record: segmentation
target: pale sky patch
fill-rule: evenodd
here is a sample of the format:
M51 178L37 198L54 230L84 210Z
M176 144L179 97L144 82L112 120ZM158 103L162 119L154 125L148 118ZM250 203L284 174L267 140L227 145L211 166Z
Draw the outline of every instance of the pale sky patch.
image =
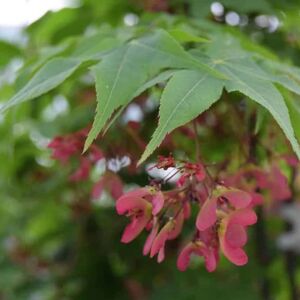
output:
M48 11L56 11L64 7L69 6L75 2L71 0L0 0L0 27L21 27L26 26L30 24L38 19Z

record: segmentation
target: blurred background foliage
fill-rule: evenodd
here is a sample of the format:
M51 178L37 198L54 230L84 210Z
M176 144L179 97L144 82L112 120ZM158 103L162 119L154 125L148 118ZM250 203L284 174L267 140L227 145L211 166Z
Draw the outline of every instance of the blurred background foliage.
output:
M92 201L90 195L93 179L89 182L73 183L68 180L71 171L78 162L72 161L71 165L64 166L52 160L47 145L54 136L70 133L85 127L92 121L95 101L95 93L91 76L79 69L66 83L36 100L16 107L0 119L0 299L185 299L253 300L261 298L259 286L262 274L267 273L272 279L272 299L289 300L289 287L283 254L276 249L276 239L283 229L285 223L276 216L268 218L269 250L273 262L266 268L256 257L255 235L252 231L248 248L250 263L242 268L238 268L223 260L217 272L210 274L205 271L201 261L195 261L190 270L181 274L176 268L175 260L179 242L175 240L168 250L168 259L161 265L141 255L144 236L127 246L119 242L125 221L116 215L111 197L108 192L98 201ZM43 17L24 29L22 41L14 43L0 40L0 101L4 102L20 89L41 66L54 55L67 56L77 46L85 51L103 36L91 35L101 28L109 33L115 27L123 40L130 38L130 32L138 22L156 26L171 23L167 13L193 18L200 22L206 20L226 26L238 35L243 31L253 43L250 46L271 56L277 55L284 60L300 65L300 0L254 0L250 1L224 0L217 2L206 0L100 0L84 0L76 2L74 7L46 13ZM119 126L115 126L101 144L113 158L124 143L138 156L142 153L130 133L121 131ZM204 142L203 151L213 160L223 156L231 147L230 130L225 128L225 137ZM153 120L160 89L154 88L145 97L150 98L154 107L145 117L142 133L149 137L154 127ZM131 175L121 170L120 175L128 185L147 183L148 175L144 172ZM175 148L181 148L188 154L192 142L176 130L173 139ZM295 124L300 128L299 105L291 100ZM219 119L224 118L224 102L215 107ZM296 279L300 284L300 272L298 267ZM287 95L287 99L298 96ZM203 132L204 136L209 137L209 133Z

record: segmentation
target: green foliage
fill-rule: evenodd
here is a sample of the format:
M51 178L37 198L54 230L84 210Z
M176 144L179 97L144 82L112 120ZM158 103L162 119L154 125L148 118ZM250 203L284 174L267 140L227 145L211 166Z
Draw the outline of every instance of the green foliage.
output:
M70 58L55 58L45 64L32 78L17 94L6 103L2 106L1 111L2 112L13 106L21 103L35 98L51 90L56 87L68 78L80 65L80 61Z
M18 47L14 45L4 41L0 41L0 54L1 52L0 61L0 69L4 66L15 57L21 56L21 52L19 48Z
M159 124L154 133L152 138L139 162L142 163L161 143L167 134L179 127L187 123L195 118L210 107L215 102L220 98L224 84L222 80L212 77L210 74L198 71L178 71L171 77L162 94L161 99Z
M89 147L92 142L103 128L107 121L115 110L121 106L126 105L131 101L136 93L147 80L165 68L186 68L190 67L210 70L210 68L196 61L177 44L167 33L161 30L148 37L132 41L128 45L113 52L104 57L103 61L93 69L95 75L96 87L98 95L97 100L98 100L97 111L93 127L86 141L85 150Z
M194 70L199 69L199 75L205 79L198 87L195 72L175 73L162 96L161 103L161 119L152 139L140 162L146 159L163 140L166 134L193 119L199 115L221 96L220 88L223 84L228 92L236 91L242 93L267 109L278 123L289 140L296 154L300 157L299 145L294 136L294 132L287 108L282 96L272 82L278 83L293 92L299 93L300 89L298 82L298 69L277 61L273 62L268 59L268 66L259 52L259 60L255 61L256 53L242 48L240 44L245 43L246 38L242 36L242 41L218 27L210 25L209 38L212 42L200 38L205 29L198 25L176 25L178 29L172 29L173 24L180 24L181 20L173 18L167 28L172 35L161 29L149 34L143 26L128 34L134 37L128 41L120 39L117 31L104 27L90 37L82 37L76 44L75 48L68 57L62 58L53 58L43 66L21 90L2 107L2 111L17 104L37 97L53 89L66 80L83 62L90 61L94 64L100 60L98 64L92 68L96 84L97 96L97 107L93 126L86 141L85 150L90 146L93 141L106 126L114 113L121 111L137 96L140 91L144 91L146 82L157 76L167 69L171 70L182 69ZM190 87L187 79L179 76L192 76ZM197 51L197 55L192 55L188 50ZM294 80L288 77L289 72L293 74ZM193 44L184 49L187 42ZM194 92L189 94L189 87ZM262 61L262 66L257 65ZM193 87L196 82L195 90Z

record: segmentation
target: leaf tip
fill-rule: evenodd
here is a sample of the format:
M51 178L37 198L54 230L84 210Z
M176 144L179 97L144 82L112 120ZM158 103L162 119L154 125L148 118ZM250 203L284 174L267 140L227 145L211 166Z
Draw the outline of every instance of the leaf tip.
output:
M87 151L93 141L93 138L89 137L91 136L88 136L85 142L84 147L82 153L83 154Z
M137 167L140 167L142 163L146 160L147 156L146 158L145 151L137 163Z

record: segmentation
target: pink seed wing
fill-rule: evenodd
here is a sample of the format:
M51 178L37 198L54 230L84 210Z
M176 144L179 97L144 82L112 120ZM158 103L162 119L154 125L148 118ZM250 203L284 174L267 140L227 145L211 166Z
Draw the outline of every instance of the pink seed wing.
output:
M191 255L195 250L195 244L191 242L190 242L182 249L178 257L177 262L177 268L181 271L185 271L187 268L190 262L190 259Z
M257 221L257 217L255 212L251 209L243 209L233 212L229 217L229 222L232 224L239 224L243 226L247 226L255 224Z
M147 201L142 198L135 197L125 194L118 199L116 203L116 209L118 214L121 215L122 215L131 210L140 210L145 211L147 207L151 206L151 204Z
M161 193L160 191L156 193L153 197L151 201L153 206L153 210L152 213L153 215L157 215L160 212L164 205L164 197L162 193L162 191Z
M151 258L157 254L160 250L163 246L163 249L168 238L168 235L172 225L171 222L168 222L160 231L159 233L154 240L151 248L150 255Z
M190 202L185 202L183 206L183 209L184 219L188 219L190 217L191 213L191 207Z
M273 165L271 171L272 175L272 179L270 181L269 187L273 199L279 201L283 201L289 199L291 196L291 191L286 177L276 165Z
M171 240L176 238L181 232L183 226L184 220L184 215L182 210L178 215L175 220L171 221L173 222L173 226L169 232L168 236L168 240Z
M164 260L165 256L165 251L164 247L161 247L158 253L157 262L160 263Z
M145 214L144 216L136 218L133 219L131 223L126 226L122 236L121 241L123 243L129 243L139 235L145 227L149 221L149 216L148 218Z
M246 244L247 240L247 235L246 231L244 227L238 224L235 224L229 223L225 234L225 238L230 247L238 248L242 247Z
M196 227L197 225L198 230L203 231L212 226L217 220L217 216L216 212L217 206L217 199L215 198L208 198L202 207L198 214L196 222Z
M150 194L149 190L148 189L144 187L145 188L139 188L132 190L128 192L125 192L127 193L123 196L134 197L141 197L141 198L145 196Z
M119 177L116 175L110 178L108 186L110 193L115 200L119 199L123 194L123 184Z
M222 195L222 196L226 198L236 209L248 207L252 200L252 199L250 194L241 190L235 189L231 189L227 191Z
M227 259L237 266L241 266L247 264L248 260L247 254L245 252L242 248L235 248L230 246L227 242L225 238L224 237L220 239L220 242L223 253Z
M252 194L251 192L252 200L252 206L255 206L262 205L264 201L264 199L262 195L258 193L254 192Z
M143 255L148 255L150 251L154 240L157 235L159 227L158 223L154 224L150 233L148 236L144 245L143 251Z
M214 251L210 249L206 248L208 249L203 248L203 254L205 261L205 266L208 272L212 272L216 269L217 265L217 258Z

